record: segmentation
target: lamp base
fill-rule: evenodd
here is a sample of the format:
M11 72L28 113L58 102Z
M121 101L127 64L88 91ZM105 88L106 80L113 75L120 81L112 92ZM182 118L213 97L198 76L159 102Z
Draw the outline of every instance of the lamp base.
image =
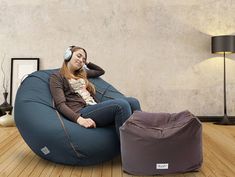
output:
M219 122L215 122L214 124L219 125L235 125L235 122L230 121L227 116L228 115L224 115L223 119Z

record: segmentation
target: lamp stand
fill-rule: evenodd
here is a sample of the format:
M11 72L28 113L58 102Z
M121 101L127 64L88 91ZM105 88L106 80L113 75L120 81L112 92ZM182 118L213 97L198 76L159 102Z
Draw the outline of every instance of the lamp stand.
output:
M235 125L235 122L231 122L228 118L227 113L226 96L226 68L225 51L224 54L224 116L220 122L217 122L213 124L222 125Z

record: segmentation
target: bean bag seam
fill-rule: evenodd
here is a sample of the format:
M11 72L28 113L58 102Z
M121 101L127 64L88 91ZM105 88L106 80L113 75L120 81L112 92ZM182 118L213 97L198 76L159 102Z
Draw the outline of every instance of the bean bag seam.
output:
M56 111L57 115L57 116L59 119L62 127L65 133L69 143L75 153L78 158L82 157L80 156L86 156L82 154L77 152L73 144L70 139L69 135L66 129L63 121L59 113L55 108L54 110ZM54 107L54 101L52 98L52 103Z
M103 93L101 99L100 100L102 100L102 99L104 96L104 95L107 91L110 86L108 86Z

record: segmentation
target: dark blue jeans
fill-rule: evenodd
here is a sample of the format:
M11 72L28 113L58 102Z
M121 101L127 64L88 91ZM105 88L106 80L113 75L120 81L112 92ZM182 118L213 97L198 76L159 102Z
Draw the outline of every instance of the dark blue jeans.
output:
M113 100L109 100L101 102L95 105L87 106L84 108L80 110L81 116L85 118L90 118L95 121L97 127L100 127L115 124L115 127L118 135L119 137L119 127L129 118L132 113L130 104L125 100L123 99L111 99Z
M123 99L127 101L130 105L131 107L132 113L136 110L142 111L141 110L140 104L138 100L139 99L137 99L133 97L128 97L121 95L119 95L119 98L112 98L112 96L104 96L106 95L100 97L102 97L101 103L102 102L109 100L118 99Z
M132 112L132 113L136 110L141 111L141 107L139 102L138 99L137 99L133 97L123 97L125 98L121 98L127 101L130 105Z

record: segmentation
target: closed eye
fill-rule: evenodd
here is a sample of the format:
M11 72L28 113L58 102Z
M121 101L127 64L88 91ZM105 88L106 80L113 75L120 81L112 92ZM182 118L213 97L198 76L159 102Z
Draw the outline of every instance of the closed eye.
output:
M86 60L86 58L84 57L81 56L83 55L77 55L77 56L80 60L81 58L84 63Z

